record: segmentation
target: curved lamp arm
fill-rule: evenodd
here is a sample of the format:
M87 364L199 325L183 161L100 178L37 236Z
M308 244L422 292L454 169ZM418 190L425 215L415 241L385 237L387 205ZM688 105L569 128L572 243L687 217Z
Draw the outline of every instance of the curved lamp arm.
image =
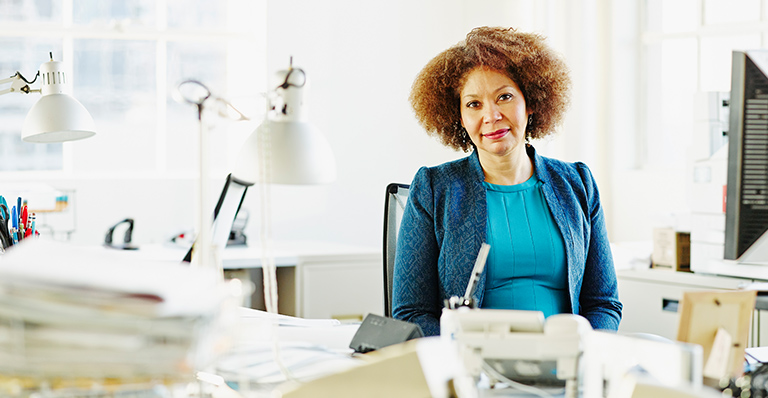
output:
M35 78L32 82L27 81L18 71L14 75L9 78L4 79L0 79L0 85L11 83L10 87L5 89L0 90L0 95L2 95L14 92L19 92L23 93L28 94L32 92L41 92L41 89L31 89L29 85L33 83L39 75L39 71Z
M179 84L173 94L174 99L179 102L191 104L196 106L199 126L198 141L198 172L199 180L197 186L196 216L197 220L197 235L190 258L193 265L200 266L211 266L217 269L217 275L223 278L223 268L220 253L223 247L213 247L213 231L208 217L212 213L207 194L209 190L208 171L208 132L203 119L204 110L209 107L217 112L218 116L236 120L249 120L244 114L239 111L230 103L224 99L213 95L207 86L196 80L185 80ZM226 195L228 184L224 191L222 198ZM231 227L231 223L226 231L227 235Z

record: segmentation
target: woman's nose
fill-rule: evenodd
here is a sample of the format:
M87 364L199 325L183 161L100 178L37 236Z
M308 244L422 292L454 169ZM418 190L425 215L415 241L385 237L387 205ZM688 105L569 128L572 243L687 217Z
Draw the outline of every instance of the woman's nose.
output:
M501 113L499 108L497 104L492 104L486 108L484 115L484 123L492 123L497 121L501 119Z

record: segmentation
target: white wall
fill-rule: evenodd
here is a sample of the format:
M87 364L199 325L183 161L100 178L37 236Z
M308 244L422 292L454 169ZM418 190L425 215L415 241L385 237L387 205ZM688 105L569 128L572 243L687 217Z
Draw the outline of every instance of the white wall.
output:
M465 1L406 1L364 2L352 0L316 1L308 0L277 0L268 2L268 70L277 70L286 66L289 56L293 55L295 64L305 69L312 83L307 100L310 119L326 134L335 151L339 173L337 182L329 186L307 187L272 187L274 234L276 238L320 238L376 246L381 242L385 185L391 182L409 183L419 167L438 164L464 155L446 148L425 133L415 121L408 100L411 83L418 72L436 54L461 40L471 28L482 24L511 26L516 24L515 11L524 2L502 1L469 2ZM248 206L258 209L253 196L247 199Z
M544 34L554 48L562 53L571 68L574 86L572 106L560 134L536 145L542 154L572 161L585 161L598 179L612 240L649 239L654 214L661 214L685 199L678 183L681 174L638 170L635 155L636 104L638 91L637 2L542 0L395 0L380 2L352 0L266 0L267 72L286 68L291 55L295 66L304 68L311 82L306 99L309 120L325 133L337 155L338 181L327 186L273 186L270 190L274 239L320 239L379 247L381 241L384 189L389 182L410 182L418 167L434 165L466 155L446 148L425 133L416 122L408 102L411 83L424 64L439 52L463 39L473 27L484 25L511 26ZM82 179L72 175L60 178L56 186L77 188L81 203L75 240L82 243L101 243L106 228L125 217L137 217L136 239L140 242L159 242L194 224L194 179L146 177ZM244 205L252 215L247 233L252 240L258 240L261 204L258 186L251 189ZM648 192L656 187L667 191L649 198ZM214 182L216 196L222 182Z
M324 237L335 240L375 245L380 243L384 189L388 182L410 182L419 166L438 164L465 155L447 149L425 134L414 118L407 99L412 81L421 68L436 54L461 40L475 26L511 26L544 34L555 49L562 53L571 68L574 86L572 107L560 134L536 144L541 153L571 161L583 160L593 169L601 188L610 228L615 216L611 211L613 200L634 200L612 191L614 161L631 159L634 122L633 96L636 92L634 69L622 69L637 59L633 28L636 17L633 1L617 7L611 2L593 0L567 1L488 0L484 1L443 0L366 2L350 0L276 0L268 2L268 71L283 68L292 54L295 63L305 68L313 82L308 100L312 120L326 133L335 149L340 173L337 183L324 187L273 187L274 233L276 237ZM629 117L616 121L610 117L614 112ZM620 82L621 92L611 92L615 82ZM616 59L614 65L611 56L626 56L629 51L631 58ZM624 29L615 37L612 31ZM248 199L249 206L259 206Z

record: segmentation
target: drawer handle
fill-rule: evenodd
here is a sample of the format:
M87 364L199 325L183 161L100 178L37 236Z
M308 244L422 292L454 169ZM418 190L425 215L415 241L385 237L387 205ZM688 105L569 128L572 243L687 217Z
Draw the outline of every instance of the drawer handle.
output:
M679 302L679 300L675 300L669 299L664 298L663 300L662 298L662 310L665 311L674 312L678 312Z

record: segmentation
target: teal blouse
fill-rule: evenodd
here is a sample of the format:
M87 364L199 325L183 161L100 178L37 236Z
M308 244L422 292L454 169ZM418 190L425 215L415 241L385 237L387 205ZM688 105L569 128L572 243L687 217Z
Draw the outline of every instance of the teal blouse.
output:
M485 177L475 150L469 156L432 167L421 167L411 183L408 199L399 230L394 270L392 312L394 318L419 324L426 336L439 335L439 320L446 298L464 295L481 243L488 242L487 229L488 218L486 192L482 184ZM581 162L571 163L540 156L532 146L527 146L528 155L534 162L535 175L542 183L541 192L565 242L568 288L572 313L584 316L595 329L617 330L621 319L622 305L618 298L617 281L604 216L596 183L588 167ZM487 274L482 272L473 298L483 307Z
M534 174L528 181L515 185L497 185L483 182L486 192L488 214L487 235L491 248L486 265L487 272L482 308L532 310L540 310L547 316L559 313L571 313L571 308L567 280L567 273L564 241L541 191L542 184Z

